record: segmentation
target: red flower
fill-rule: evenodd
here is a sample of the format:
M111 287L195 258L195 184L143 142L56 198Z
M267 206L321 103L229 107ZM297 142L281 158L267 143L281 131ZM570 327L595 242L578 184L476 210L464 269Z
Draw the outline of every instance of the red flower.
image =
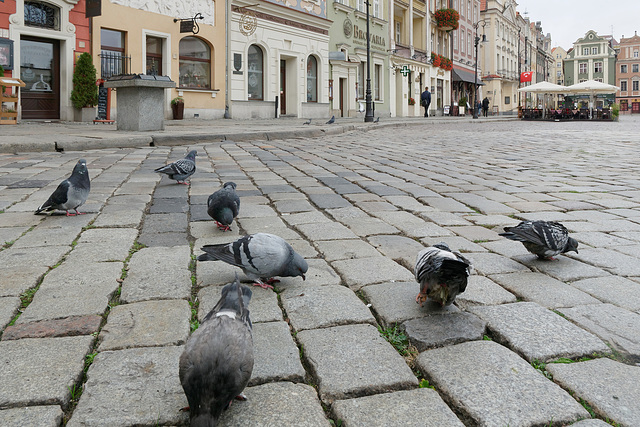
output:
M459 15L457 11L453 9L441 9L434 12L434 17L439 28L446 27L450 27L454 29L457 29L459 25L458 20L459 22Z

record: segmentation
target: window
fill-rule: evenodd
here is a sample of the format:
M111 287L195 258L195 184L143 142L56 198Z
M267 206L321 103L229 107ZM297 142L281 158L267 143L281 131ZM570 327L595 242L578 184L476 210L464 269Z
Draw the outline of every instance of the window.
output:
M587 73L587 63L579 63L579 73L582 74Z
M462 54L464 54L465 50L465 34L463 30L460 35L461 35L460 48Z
M309 56L307 62L307 102L318 102L317 95L317 70L318 72L317 59L313 56Z
M365 79L364 75L365 71L365 65L362 61L358 66L357 85L358 100L359 99L364 99L365 97Z
M162 39L157 37L147 36L146 39L146 75L163 75L162 64Z
M372 13L374 17L380 18L382 17L380 13L380 0L373 0L373 9Z
M633 81L632 82L632 91L634 91L635 92L639 90L639 85L640 81L636 80L635 80Z
M357 10L362 12L366 12L365 8L365 4L364 0L357 0L357 2L356 6Z
M374 99L378 101L381 100L381 83L382 69L382 65L380 64L375 64L374 75Z
M639 71L639 64L632 64L632 72L634 73L638 73Z
M128 70L125 54L125 32L101 28L100 38L101 42L101 51L100 55L101 61L101 78L105 79L117 75L126 74Z
M583 48L583 55L589 55L589 48Z
M557 68L559 68L563 65L562 64L561 62L557 62Z
M559 69L557 72L557 77L559 77L563 74L562 73Z
M248 100L264 100L263 85L264 84L263 77L263 69L264 65L263 58L263 52L261 48L256 45L251 45L248 50L247 57L247 67L248 89Z
M510 96L505 96L505 104L510 104Z
M636 49L633 53L633 57L636 58L640 57L639 56L639 51L637 50Z
M601 62L595 62L594 65L594 72L597 73L602 73L603 71L603 63Z
M470 31L468 31L467 38L467 51L468 55L471 55L472 51L472 36Z
M467 17L471 17L471 0L468 0L467 5Z
M396 21L395 24L395 38L396 43L401 43L401 25L399 21Z
M60 30L60 11L58 7L46 3L26 1L24 3L24 25L28 26L54 30Z
M620 88L621 92L626 92L627 90L627 82L626 80L622 80L621 82L620 80Z
M207 89L211 89L210 78L211 63L209 46L202 40L196 37L188 36L180 40L179 45L179 87L184 88Z
M626 64L622 64L620 67L620 72L623 73L627 73L627 66Z
M592 47L591 52L594 55L598 54L598 48L596 47Z

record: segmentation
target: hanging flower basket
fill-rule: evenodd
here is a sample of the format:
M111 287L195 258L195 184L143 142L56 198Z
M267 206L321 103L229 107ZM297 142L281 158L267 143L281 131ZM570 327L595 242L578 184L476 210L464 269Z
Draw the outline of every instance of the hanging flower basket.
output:
M443 56L440 56L440 68L445 69L443 70L450 71L452 68L452 60Z
M411 97L409 97L408 102L409 105L415 105L415 99Z
M434 14L434 19L435 17L437 27L443 30L447 31L457 29L459 25L459 13L455 9L447 8L438 10Z
M433 52L431 54L431 58L432 66L435 67L439 67L441 63L441 56Z

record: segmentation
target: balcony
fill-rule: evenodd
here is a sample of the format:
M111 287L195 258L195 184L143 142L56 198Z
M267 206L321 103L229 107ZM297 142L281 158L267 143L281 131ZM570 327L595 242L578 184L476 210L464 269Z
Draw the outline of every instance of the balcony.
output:
M130 74L131 66L131 57L122 55L120 52L105 51L103 50L99 55L101 62L101 79L108 79L114 76Z

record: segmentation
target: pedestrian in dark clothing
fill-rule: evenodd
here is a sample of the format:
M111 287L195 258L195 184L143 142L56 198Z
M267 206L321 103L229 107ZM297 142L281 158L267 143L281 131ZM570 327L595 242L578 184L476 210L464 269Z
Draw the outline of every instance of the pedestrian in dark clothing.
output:
M429 91L428 87L426 87L424 92L422 92L421 97L421 104L425 109L424 117L428 117L428 112L431 101L431 94Z
M478 99L475 108L476 106L476 116L480 116L481 114L482 106L482 102L479 100Z
M482 106L483 114L484 117L487 117L488 113L489 106L489 102L490 102L487 97L485 97L482 102Z

